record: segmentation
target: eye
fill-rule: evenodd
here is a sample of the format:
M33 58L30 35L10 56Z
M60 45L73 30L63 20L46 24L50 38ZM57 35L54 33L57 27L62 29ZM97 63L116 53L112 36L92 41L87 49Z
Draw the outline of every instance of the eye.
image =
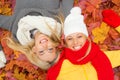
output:
M78 38L82 38L82 36L80 35L78 36L76 37Z
M48 51L49 53L53 52L54 48L49 48Z
M72 38L67 38L67 40L72 40Z
M38 54L43 55L44 53L44 51L42 50L38 52L40 53Z

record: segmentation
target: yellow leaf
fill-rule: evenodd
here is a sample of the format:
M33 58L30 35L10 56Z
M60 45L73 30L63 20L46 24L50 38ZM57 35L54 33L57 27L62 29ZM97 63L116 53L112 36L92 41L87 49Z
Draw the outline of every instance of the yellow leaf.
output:
M92 30L92 33L94 37L93 40L95 43L103 43L103 42L106 38L108 34L108 32L110 28L106 23L102 22L102 23L100 27L96 27L96 28Z
M0 76L0 80L4 80L3 77L5 77L5 73L1 73Z
M21 53L19 51L15 51L14 49L15 58L14 56L14 59L17 59Z
M18 68L15 68L13 76L18 80L28 80L25 78L26 74L25 74L21 72L20 73Z

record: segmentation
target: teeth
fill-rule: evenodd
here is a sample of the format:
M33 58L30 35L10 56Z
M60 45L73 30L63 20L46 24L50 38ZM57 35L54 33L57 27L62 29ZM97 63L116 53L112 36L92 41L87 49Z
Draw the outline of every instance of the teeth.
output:
M75 50L78 50L82 47L79 46L74 47Z
M41 43L48 42L46 41L48 40L44 39L40 41Z

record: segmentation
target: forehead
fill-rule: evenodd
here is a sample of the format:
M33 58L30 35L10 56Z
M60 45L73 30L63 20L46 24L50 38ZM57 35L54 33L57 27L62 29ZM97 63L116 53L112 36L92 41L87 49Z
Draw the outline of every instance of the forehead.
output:
M70 34L66 37L78 36L76 35L85 35L83 33L77 32L75 33Z

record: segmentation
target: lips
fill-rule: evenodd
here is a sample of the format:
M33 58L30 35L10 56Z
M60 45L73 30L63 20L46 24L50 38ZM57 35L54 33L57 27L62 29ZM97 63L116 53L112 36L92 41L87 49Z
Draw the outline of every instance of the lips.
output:
M48 41L45 37L44 39L42 39L41 38L40 43L46 43Z
M80 46L74 46L73 48L74 50L78 50L82 47Z

